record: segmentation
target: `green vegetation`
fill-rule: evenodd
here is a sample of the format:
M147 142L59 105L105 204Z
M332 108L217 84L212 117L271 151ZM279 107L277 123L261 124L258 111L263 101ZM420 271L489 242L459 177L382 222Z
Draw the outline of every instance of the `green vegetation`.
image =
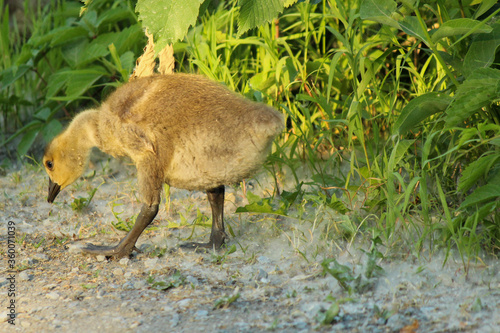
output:
M179 271L175 271L164 281L156 281L155 277L152 275L149 276L147 280L148 283L151 284L151 288L153 288L162 291L167 291L168 289L175 288L179 287L184 285L186 279Z
M346 239L351 245L354 238L379 239L387 250L384 255L401 252L429 256L443 249L449 254L458 251L465 268L482 250L497 255L500 245L500 91L500 73L497 49L500 44L500 8L495 1L444 1L342 0L268 1L273 5L260 15L252 9L259 1L185 0L186 5L196 4L189 13L175 14L188 30L177 35L151 26L159 45L175 40L176 71L199 73L220 82L252 99L272 104L286 115L287 131L277 140L275 150L266 167L276 178L276 193L265 199L248 193L249 204L239 208L239 212L255 212L291 216L316 228L320 220L326 239ZM80 109L96 105L114 87L126 81L145 42L139 17L146 26L150 19L163 22L142 9L155 5L150 1L119 1L97 0L88 2L82 16L78 2L55 0L36 9L25 8L26 24L22 27L12 22L5 8L0 24L0 108L1 141L5 146L17 141L18 156L26 155L37 138L47 141L60 131L62 122ZM174 1L163 0L156 3L171 5L175 13ZM280 188L286 178L287 192Z

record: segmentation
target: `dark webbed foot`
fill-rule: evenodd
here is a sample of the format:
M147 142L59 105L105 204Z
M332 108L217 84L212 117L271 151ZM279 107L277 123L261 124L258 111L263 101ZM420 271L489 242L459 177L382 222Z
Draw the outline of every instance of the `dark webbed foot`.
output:
M225 190L224 186L220 186L213 189L207 190L207 194L209 202L211 206L212 212L212 228L209 243L198 243L194 242L188 243L181 245L181 248L190 249L213 249L217 250L221 248L227 238L227 234L225 232L223 217L224 202L224 198Z
M191 242L185 243L180 245L181 248L191 250L200 250L204 251L209 250L220 250L225 243L225 240L228 238L225 232L216 232L215 234L212 232L210 239L210 241L206 243Z
M96 245L88 243L82 250L83 252L95 255L103 255L109 257L113 257L117 259L128 256L135 250L140 252L135 246L137 240L143 231L154 219L158 211L158 204L151 206L144 204L138 217L137 218L133 228L129 232L116 246L106 246Z
M125 257L130 256L134 250L141 252L132 243L132 247L128 244L120 247L121 243L115 246L95 245L88 242L81 250L85 253L96 255L103 255L107 257L112 257L118 259Z

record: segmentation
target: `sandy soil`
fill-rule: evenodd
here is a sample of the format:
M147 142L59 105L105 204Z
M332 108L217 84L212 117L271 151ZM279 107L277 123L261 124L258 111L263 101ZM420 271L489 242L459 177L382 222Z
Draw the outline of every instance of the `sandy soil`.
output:
M227 247L235 246L236 252L200 253L184 251L178 245L188 240L207 241L209 227L198 226L193 230L191 223L198 217L211 216L204 193L172 189L170 203L164 203L154 224L140 237L138 246L143 252L121 261L79 254L79 247L86 242L110 244L118 241L125 233L112 228L111 222L116 222L113 211L123 220L139 211L134 168L114 160L95 163L86 178L60 193L53 206L46 202L48 180L40 169L28 165L0 176L1 254L0 298L3 312L0 331L16 330L23 332L205 332L257 332L273 330L280 332L498 332L500 325L500 265L497 260L485 258L472 264L466 277L461 262L452 257L443 268L443 256L418 259L407 253L387 257L380 262L385 274L369 280L371 289L348 295L332 276L322 274L321 260L333 257L356 273L363 271L367 256L360 250L370 247L366 241L350 243L325 240L322 235L324 220L315 225L310 222L259 214L234 214L236 207L246 204L240 187L226 189L226 222L234 233ZM15 273L10 273L8 258L8 221L15 225ZM249 189L259 196L272 190L272 184L262 175L249 183ZM88 191L98 186L98 190L88 207L79 213L70 208L75 198L88 197ZM16 307L15 325L9 324L7 307L13 299ZM331 313L330 324L321 323ZM10 289L15 288L15 297L9 297ZM313 217L316 208L310 206Z

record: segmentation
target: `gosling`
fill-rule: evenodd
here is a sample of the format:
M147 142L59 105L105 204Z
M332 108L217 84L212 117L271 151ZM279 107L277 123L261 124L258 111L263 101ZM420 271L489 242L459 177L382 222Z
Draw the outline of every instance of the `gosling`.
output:
M264 162L271 148L273 140L283 129L282 115L274 109L264 104L248 100L219 84L197 75L185 74L151 76L137 79L120 87L97 109L86 110L77 115L65 130L49 143L44 153L43 164L49 176L48 202L52 203L60 191L78 179L86 169L92 146L113 156L129 156L137 167L138 185L142 203L142 208L132 229L116 246L100 246L89 243L83 248L83 252L117 258L128 256L136 249L135 244L141 234L157 215L163 182L177 188L206 191L212 212L212 227L209 242L204 244L194 243L187 245L193 247L220 248L228 237L225 231L223 216L225 185L236 183L253 174Z

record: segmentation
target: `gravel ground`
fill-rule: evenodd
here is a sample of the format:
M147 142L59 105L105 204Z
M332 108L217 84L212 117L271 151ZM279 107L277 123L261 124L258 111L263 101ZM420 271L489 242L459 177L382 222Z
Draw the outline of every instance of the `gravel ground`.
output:
M500 325L500 265L497 259L484 257L471 264L467 276L460 261L451 256L443 268L443 256L417 259L410 254L386 257L380 264L386 274L368 280L370 289L348 295L332 276L323 274L321 263L324 258L334 258L357 274L363 271L369 244L326 241L321 236L321 229L303 221L256 214L234 214L235 208L245 204L241 188L227 187L226 192L226 222L234 232L227 248L234 246L235 252L200 253L182 250L179 245L190 237L197 241L207 241L210 228L200 226L193 229L190 223L198 217L211 215L205 193L171 189L171 203L164 203L155 222L140 238L138 245L143 252L120 260L109 260L103 257L87 256L79 252L79 247L86 242L112 244L125 235L110 225L117 221L112 210L123 220L139 211L135 181L135 171L129 165L112 160L96 163L87 176L59 194L54 205L46 203L47 179L43 171L28 165L0 177L3 194L0 204L2 222L1 235L0 299L3 313L0 331L13 330L31 332L146 332L157 330L164 332L257 332L273 330L283 332L498 332ZM8 221L15 225L15 273L10 273L8 258ZM70 207L75 198L88 197L91 189L100 186L88 207L77 213ZM261 175L260 182L252 181L247 186L260 196L271 190L271 184ZM7 321L12 300L17 314L13 326ZM15 296L8 296L15 288Z

